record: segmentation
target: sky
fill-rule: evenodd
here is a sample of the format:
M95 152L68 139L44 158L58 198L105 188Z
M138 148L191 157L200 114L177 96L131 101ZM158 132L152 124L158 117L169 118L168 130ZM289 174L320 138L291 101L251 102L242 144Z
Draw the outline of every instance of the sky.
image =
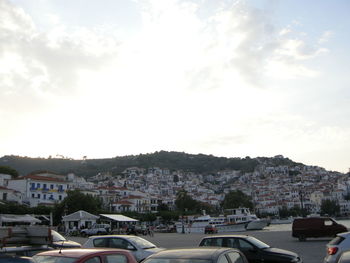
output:
M350 167L350 33L350 1L344 0L234 0L0 0L0 156L11 155L48 158L62 156L75 159L110 158L118 156L145 154L163 150L228 157L270 157L282 155L298 162L340 172L348 172Z

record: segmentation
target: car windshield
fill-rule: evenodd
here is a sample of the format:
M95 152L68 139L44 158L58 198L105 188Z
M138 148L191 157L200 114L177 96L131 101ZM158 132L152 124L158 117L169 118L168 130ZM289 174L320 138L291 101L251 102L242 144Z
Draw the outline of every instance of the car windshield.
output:
M138 246L143 249L156 248L156 247L157 246L152 243L142 238L136 236L134 237L133 237L128 238Z
M57 232L53 230L51 230L51 234L53 239L53 242L62 241L67 241L65 237L64 237L60 234Z
M152 258L146 260L142 262L145 263L212 263L212 261L211 260L199 259L194 259L190 258L186 259L182 258Z
M267 248L271 247L270 246L263 242L253 237L248 237L247 240L257 247L261 249Z
M76 258L67 257L57 256L47 256L41 255L43 256L37 255L32 258L33 259L35 263L72 263L76 261Z

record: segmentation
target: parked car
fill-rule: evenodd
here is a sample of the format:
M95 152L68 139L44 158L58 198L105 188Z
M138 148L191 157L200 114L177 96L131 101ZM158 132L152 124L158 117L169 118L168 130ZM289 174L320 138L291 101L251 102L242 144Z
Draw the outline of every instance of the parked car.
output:
M230 248L213 248L215 247L207 248L200 248L192 248L174 249L164 250L158 253L152 255L143 261L143 263L158 263L162 262L181 263L246 263L248 262L243 253L238 250Z
M213 234L218 233L218 231L216 227L214 226L216 225L207 225L206 227L205 225L204 234Z
M138 262L153 254L158 252L164 250L164 248L159 248L154 244L140 237L132 235L105 235L103 236L93 236L89 237L87 241L83 244L82 248L87 248L99 247L108 248L119 248L129 250L134 256Z
M3 263L34 263L34 262L31 257L20 256L6 255L0 255L0 262Z
M350 251L346 251L345 253L344 251L336 262L339 263L350 263Z
M41 245L33 246L30 245L26 246L9 246L0 248L0 254L1 256L5 255L16 256L20 256L31 257L36 254L44 251L53 250L53 248L46 245Z
M67 240L67 239L57 232L53 230L51 230L52 240L52 244L50 244L51 247L56 248L80 248L81 246L81 244L71 240Z
M135 259L129 251L118 249L78 249L71 249L55 250L43 252L33 256L34 263L46 263L50 262L61 263L98 263L102 262L107 263L137 263Z
M301 257L297 254L291 251L286 250L277 248L273 248L256 238L252 236L246 235L217 235L213 236L208 236L203 238L198 246L208 246L227 247L239 249L245 256L250 263L258 263L262 262L267 263L302 263Z
M327 217L310 217L308 218L299 218L294 220L292 226L292 236L297 238L301 241L305 241L306 238L313 237L315 238L320 237L333 237L337 234L342 232L346 232L349 230L343 225L338 223L331 218Z
M343 251L349 251L350 249L350 232L343 232L345 233L340 233L326 245L326 251L327 255L324 259L324 263L333 263L337 262L341 255Z
M91 226L91 228L82 229L80 232L81 235L84 236L97 235L108 234L110 232L111 228L109 224L95 224Z

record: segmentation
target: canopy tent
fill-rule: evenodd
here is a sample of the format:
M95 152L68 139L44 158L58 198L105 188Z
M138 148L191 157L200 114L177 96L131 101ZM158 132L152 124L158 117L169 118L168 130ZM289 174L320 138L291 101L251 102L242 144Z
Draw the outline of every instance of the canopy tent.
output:
M30 224L41 223L41 220L27 214L23 215L4 214L0 214L0 226L5 225L15 225L20 223L21 224Z
M138 220L122 215L118 214L99 214L103 217L105 217L113 221L120 222L138 222Z

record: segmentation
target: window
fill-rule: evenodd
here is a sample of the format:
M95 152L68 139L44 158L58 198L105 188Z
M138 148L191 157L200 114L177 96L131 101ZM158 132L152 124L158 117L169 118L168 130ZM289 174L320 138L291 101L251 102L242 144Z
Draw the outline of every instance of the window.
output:
M108 239L106 238L101 238L93 240L94 246L95 247L108 247Z
M50 186L50 189L54 189L54 185L52 183Z
M38 193L37 198L40 199L41 195L39 194Z
M211 238L204 240L202 246L219 246L219 247L223 246L223 239L221 238Z
M46 194L44 194L43 197L43 199L46 199Z
M96 257L91 257L93 258L88 259L85 261L83 262L86 263L100 263L101 261L99 257L95 256Z
M35 194L30 195L33 197L31 198L35 198Z
M123 239L117 238L110 238L109 241L109 245L108 247L114 248L129 249L132 247L130 246L134 247L127 241Z
M227 254L230 259L231 262L234 263L244 263L244 261L242 257L239 253L235 252L230 252Z
M40 183L37 183L37 188L40 188Z
M9 193L3 193L3 200L6 201L7 199L7 194Z
M247 250L255 248L248 242L242 239L238 239L239 249L244 250L246 251Z
M109 263L127 263L127 259L125 255L119 254L115 254L113 255L107 255L106 258L106 262Z
M59 200L62 200L62 196L60 194L59 196Z

